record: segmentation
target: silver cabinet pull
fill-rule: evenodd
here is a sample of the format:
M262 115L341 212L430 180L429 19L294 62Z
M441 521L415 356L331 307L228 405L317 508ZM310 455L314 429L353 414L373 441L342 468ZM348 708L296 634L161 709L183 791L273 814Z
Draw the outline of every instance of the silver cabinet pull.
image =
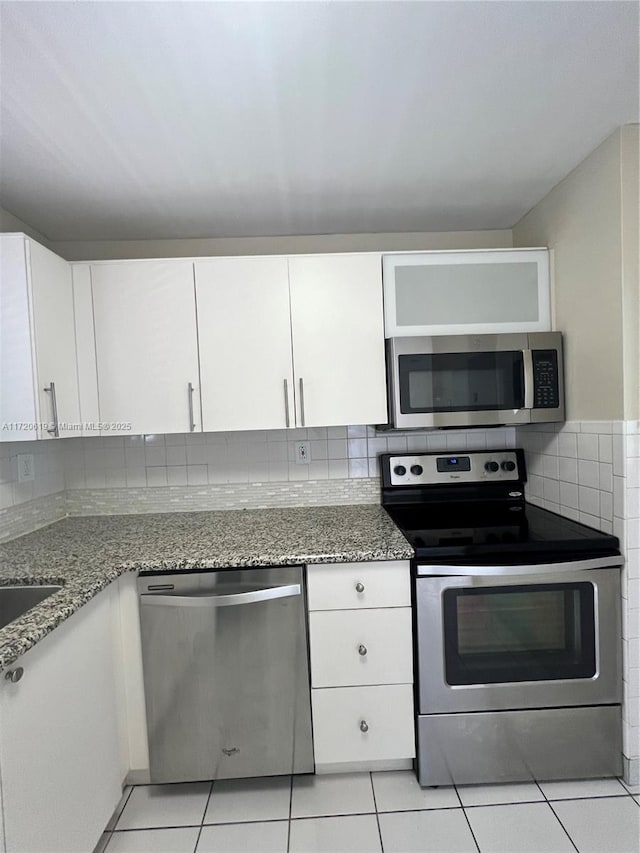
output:
M304 427L305 425L304 397L304 392L303 379L302 376L299 380L300 396L300 404L301 422L301 426Z
M47 432L55 437L59 437L59 424L57 408L57 403L55 387L55 383L51 381L49 387L44 387L44 391L51 394L53 422L53 428L48 428Z
M195 429L196 425L194 421L194 409L193 402L194 386L190 381L188 384L188 393L189 415L189 428L192 433Z
M359 726L360 730L364 733L368 732L369 728L368 724L365 720L361 720Z
M288 387L288 381L285 377L284 382L284 393L285 415L285 423L287 428L291 427L290 426L289 402Z
M292 584L277 587L246 591L246 592L217 595L203 594L168 594L164 595L142 594L140 598L140 605L145 606L194 607L198 608L205 607L218 607L249 604L253 603L297 596L301 595L301 584Z
M363 593L365 588L363 584L361 582L357 582L355 585L355 590L359 593Z
M18 667L14 670L10 670L5 673L5 680L15 683L19 682L23 676L25 670L21 667Z
M364 644L360 644L358 647L358 652L360 656L366 656L368 651L366 646Z

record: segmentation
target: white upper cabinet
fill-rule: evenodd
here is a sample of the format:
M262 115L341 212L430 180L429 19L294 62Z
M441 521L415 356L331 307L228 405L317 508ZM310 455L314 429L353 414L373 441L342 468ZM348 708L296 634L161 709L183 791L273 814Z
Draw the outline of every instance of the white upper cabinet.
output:
M0 440L11 441L79 435L80 417L76 355L72 277L70 264L34 241L18 233L0 236L0 421L2 425ZM24 424L22 428L5 428L13 424ZM29 428L27 424L42 425L37 429Z
M381 256L376 254L356 255L297 256L289 258L289 272L297 421L298 426L320 426L385 423L387 418L386 403L381 268Z
M195 268L204 430L238 430L385 422L386 410L381 268L380 255L337 255L321 256L221 258L196 261Z
M195 270L198 328L202 390L202 415L204 431L220 431L283 428L294 425L294 397L290 325L288 269L286 257L216 258L196 261Z
M521 250L517 249L387 255L383 256L383 267L386 337L545 331L551 331L549 264L549 255L546 249Z
M94 314L100 420L110 425L102 434L126 431L132 434L157 433L184 433L201 429L199 374L193 265L190 261L161 260L92 264L91 273Z

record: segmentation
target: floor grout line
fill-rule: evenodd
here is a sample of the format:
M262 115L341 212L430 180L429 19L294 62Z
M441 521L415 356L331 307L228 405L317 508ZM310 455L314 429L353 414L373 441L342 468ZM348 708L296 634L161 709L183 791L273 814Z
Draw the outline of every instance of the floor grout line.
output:
M291 834L292 807L293 789L293 785L294 779L292 773L290 776L290 785L289 808L288 822L287 833L287 853L289 853L290 848Z
M569 839L572 845L576 851L576 853L580 853L580 852L576 844L553 807L553 804L547 800L547 804L556 818L565 833Z
M198 832L194 849L193 853L196 853L202 833L205 824L204 823L209 805L212 796L214 784L214 781L211 781L210 788L205 806L203 813L201 824Z
M376 797L375 792L375 787L373 781L373 773L369 772L371 788L372 790L373 800L376 817L376 822L377 824L381 850L384 853L384 846L381 829Z
M459 792L458 788L455 784L453 786L465 819L470 832L477 850L477 853L481 853L479 845L467 814Z

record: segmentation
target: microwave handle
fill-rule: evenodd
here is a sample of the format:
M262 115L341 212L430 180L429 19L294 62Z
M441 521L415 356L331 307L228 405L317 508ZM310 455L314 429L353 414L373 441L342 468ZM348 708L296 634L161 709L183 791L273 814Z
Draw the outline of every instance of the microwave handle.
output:
M531 349L522 350L524 373L524 409L533 409L534 403L534 383L533 360Z

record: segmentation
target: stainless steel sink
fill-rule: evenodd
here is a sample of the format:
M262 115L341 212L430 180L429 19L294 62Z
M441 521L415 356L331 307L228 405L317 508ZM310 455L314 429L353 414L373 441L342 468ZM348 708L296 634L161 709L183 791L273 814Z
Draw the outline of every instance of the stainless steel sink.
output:
M17 619L51 595L60 590L62 586L50 585L31 585L29 586L12 586L0 587L0 629Z

